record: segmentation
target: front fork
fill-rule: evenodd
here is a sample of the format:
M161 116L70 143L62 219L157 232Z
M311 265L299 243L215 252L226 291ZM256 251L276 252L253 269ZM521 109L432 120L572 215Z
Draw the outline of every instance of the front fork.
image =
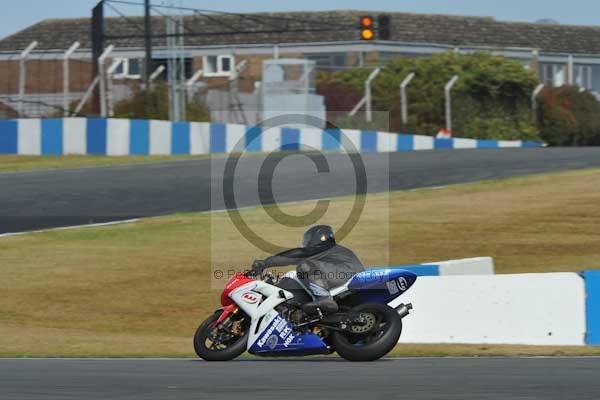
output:
M236 336L236 333L234 327L234 321L232 321L232 317L238 313L239 309L234 303L234 305L228 306L223 309L221 314L217 320L213 322L211 326L212 330L209 334L209 338L216 343L221 343L224 341L230 340L231 337Z
M232 305L227 306L222 309L222 313L219 317L214 323L213 326L216 327L223 323L223 322L229 318L232 314L235 315L239 310L238 306L236 304L232 304Z

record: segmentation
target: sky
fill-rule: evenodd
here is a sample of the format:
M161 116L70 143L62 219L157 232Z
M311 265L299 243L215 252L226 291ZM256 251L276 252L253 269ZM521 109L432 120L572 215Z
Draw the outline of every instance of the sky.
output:
M492 16L499 20L532 22L544 18L549 18L565 24L600 25L600 0L594 0L423 0L349 0L341 1L319 0L286 1L262 0L230 0L217 2L200 0L152 0L154 4L164 4L170 1L183 4L190 7L223 11L244 12L349 9L376 11L389 11L484 16ZM0 37L5 37L44 19L51 18L90 17L91 9L99 0L20 0L15 2L11 1L8 7L4 6L0 18ZM122 11L132 13L131 7L117 5ZM0 0L7 4L9 0Z

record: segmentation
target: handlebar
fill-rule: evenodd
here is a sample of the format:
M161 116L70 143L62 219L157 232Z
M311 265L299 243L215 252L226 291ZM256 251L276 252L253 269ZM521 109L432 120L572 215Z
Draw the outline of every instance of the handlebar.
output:
M266 269L260 273L251 270L244 272L244 275L249 278L259 279L263 281L267 281L268 280L272 281L276 277L270 271L266 271Z

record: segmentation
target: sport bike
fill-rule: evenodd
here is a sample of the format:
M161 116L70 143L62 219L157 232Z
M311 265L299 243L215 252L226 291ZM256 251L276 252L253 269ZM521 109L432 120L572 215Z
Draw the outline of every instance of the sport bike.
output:
M355 275L343 285L329 291L340 307L337 313L324 315L318 310L309 314L302 309L303 304L313 301L312 295L298 278L295 271L286 273L281 279L275 280L271 273L256 275L239 273L229 279L221 295L222 308L218 310L200 325L194 336L194 348L200 358L210 361L225 361L234 359L246 351L256 356L297 356L338 353L343 358L353 361L370 361L379 359L391 351L398 341L402 330L402 319L407 316L412 308L412 304L401 304L392 309L388 304L408 290L416 282L417 275L409 271L398 269L378 269L365 271Z

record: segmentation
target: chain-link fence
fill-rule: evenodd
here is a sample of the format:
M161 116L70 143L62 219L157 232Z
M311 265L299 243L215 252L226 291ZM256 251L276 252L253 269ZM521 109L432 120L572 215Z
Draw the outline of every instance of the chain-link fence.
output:
M16 118L66 116L74 109L77 102L83 98L92 81L92 64L90 58L80 53L68 54L68 47L61 53L54 50L36 50L37 42L33 41L27 48L14 50L22 50L20 54L8 55L0 58L0 117L7 118Z
M0 41L0 118L28 118L70 116L116 116L143 118L202 120L208 118L205 105L212 110L212 120L222 122L255 123L262 119L260 109L262 101L260 84L263 60L280 57L270 37L278 37L278 42L296 42L315 34L333 39L339 34L355 36L354 16L330 15L326 18L305 13L292 16L269 14L238 14L182 7L179 1L164 1L159 4L140 1L105 0L96 6L90 18L43 21ZM272 47L273 52L239 53L236 48L250 43ZM301 54L281 54L281 58L306 58ZM315 73L313 69L310 88L314 90ZM213 53L206 48L220 45ZM196 112L187 113L190 103ZM142 104L132 104L141 98ZM157 101L149 105L151 98Z

